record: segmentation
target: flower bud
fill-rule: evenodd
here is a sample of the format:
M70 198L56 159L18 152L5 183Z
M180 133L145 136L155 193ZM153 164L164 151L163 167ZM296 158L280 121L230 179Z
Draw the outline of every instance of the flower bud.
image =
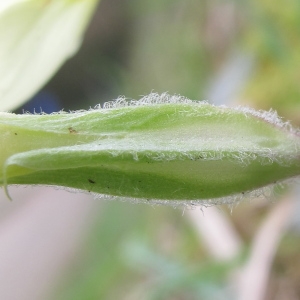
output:
M203 102L193 101L177 96L151 94L137 101L127 101L122 98L94 110L46 115L22 115L4 114L0 115L0 133L2 137L0 163L3 171L2 184L40 184L61 186L90 191L94 193L136 199L152 200L168 203L173 200L195 203L210 199L213 203L222 199L235 199L235 195L242 195L285 180L300 174L299 161L300 142L298 132L287 123L282 122L274 112L255 111L251 109L219 107Z

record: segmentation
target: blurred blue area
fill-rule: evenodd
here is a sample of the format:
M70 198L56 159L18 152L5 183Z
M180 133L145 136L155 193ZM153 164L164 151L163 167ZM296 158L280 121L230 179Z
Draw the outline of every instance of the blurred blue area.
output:
M27 112L32 113L41 113L41 112L49 114L60 110L63 108L61 104L60 100L55 94L45 90L41 90L43 91L38 92L32 99L27 102L17 110L14 112L19 113Z

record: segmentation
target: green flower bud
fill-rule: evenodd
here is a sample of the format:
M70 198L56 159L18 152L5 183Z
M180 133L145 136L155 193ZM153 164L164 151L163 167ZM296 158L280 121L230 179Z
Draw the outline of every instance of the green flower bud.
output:
M60 186L79 189L101 194L136 199L150 199L164 203L171 203L173 199L180 202L197 203L218 202L221 198L234 200L236 195L241 195L283 181L300 174L300 164L299 160L300 142L298 132L287 123L283 123L274 112L255 111L247 108L231 108L214 106L204 102L193 101L177 96L151 94L137 101L127 101L122 98L94 110L65 113L33 115L17 115L5 113L0 114L0 126L1 146L0 165L3 171L0 184L40 184Z

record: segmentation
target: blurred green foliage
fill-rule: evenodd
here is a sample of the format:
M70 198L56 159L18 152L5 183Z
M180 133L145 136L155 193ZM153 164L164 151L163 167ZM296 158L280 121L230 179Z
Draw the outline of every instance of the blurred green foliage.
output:
M207 80L211 72L211 68L212 60L202 40L203 33L204 13L205 2L201 2L192 0L182 1L143 1L143 5L138 1L133 0L131 4L134 21L133 32L134 38L131 45L128 61L129 66L128 71L123 74L125 95L135 98L152 90L159 93L167 91L170 93L178 93L192 99L198 99L207 84Z
M196 234L186 219L182 217L182 211L175 211L169 207L154 207L117 202L105 202L99 215L98 221L90 235L81 255L70 271L70 275L55 299L67 300L80 299L192 299L232 299L231 292L226 285L225 276L232 268L237 266L238 261L223 263L213 262L199 247Z
M292 120L295 124L300 125L299 111L300 109L300 75L299 71L300 63L300 5L299 1L294 0L274 2L265 0L263 1L247 1L247 9L244 32L243 41L247 50L254 54L255 58L255 68L244 92L244 95L249 102L254 103L257 107L265 109L274 108L281 115L288 119Z

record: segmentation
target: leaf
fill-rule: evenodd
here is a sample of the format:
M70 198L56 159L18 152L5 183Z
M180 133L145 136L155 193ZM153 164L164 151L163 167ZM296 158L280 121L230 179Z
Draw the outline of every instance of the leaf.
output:
M300 146L298 132L280 120L274 112L258 112L245 108L217 107L204 102L196 102L177 96L151 94L138 101L127 101L122 98L114 102L107 102L104 109L45 115L16 115L4 113L0 115L0 133L2 138L0 163L3 169L2 185L11 184L38 184L55 185L85 190L106 195L166 201L174 200L189 201L208 199L215 201L223 197L234 199L234 195L240 195L299 175L299 152Z
M12 110L26 101L40 88L44 85L47 81L67 59L77 51L81 43L83 33L91 16L97 0L11 0L0 3L0 106L2 111Z

